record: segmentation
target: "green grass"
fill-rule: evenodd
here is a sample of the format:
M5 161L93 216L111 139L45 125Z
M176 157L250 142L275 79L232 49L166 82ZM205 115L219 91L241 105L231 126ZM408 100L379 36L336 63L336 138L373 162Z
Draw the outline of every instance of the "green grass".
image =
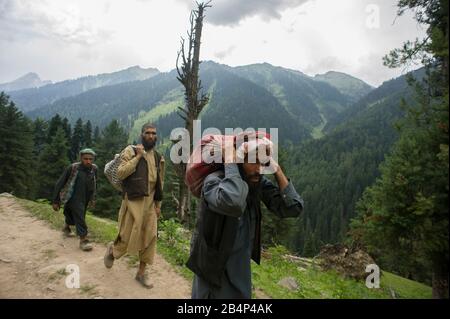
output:
M328 298L337 299L391 299L391 289L395 294L396 298L419 298L424 299L432 297L430 287L414 281L383 271L380 280L381 287L377 289L370 289L366 287L364 282L344 278L333 271L323 271L310 260L313 266L305 267L285 259L284 256L289 253L283 246L270 247L264 254L260 265L252 264L252 277L255 288L262 291L266 295L272 298L289 299L311 298L318 299ZM189 252L190 233L182 230L180 225L174 220L164 220L159 223L158 251L185 279L192 280L193 274L185 265ZM115 239L117 232L117 222L98 218L87 212L87 223L89 227L91 239L97 242L106 243ZM25 208L38 218L47 221L54 229L61 229L64 221L62 212L54 212L49 204L44 202L39 203L23 199L17 199ZM278 285L278 282L285 277L293 277L300 286L295 292ZM129 266L135 266L136 258L130 257ZM92 289L86 289L88 293Z
M186 262L189 256L189 252L190 234L185 232L180 232L181 228L178 223L171 219L162 221L159 225L160 233L158 244L158 249L163 255L169 263L176 266L179 271L186 279L191 280L193 279L193 274L185 265Z
M178 107L183 107L184 99L183 92L178 89L175 89L166 94L156 106L147 111L141 111L138 118L134 122L129 135L129 143L133 142L133 139L140 135L141 128L145 123L150 122L154 122L160 117L171 113L177 110Z
M178 108L183 106L183 100L181 99L162 104L159 104L146 113L140 114L139 118L134 122L133 126L129 135L129 142L131 143L135 137L140 136L141 127L146 123L151 122L155 122L159 117L175 112Z
M332 271L321 271L318 266L312 266L306 269L300 270L298 265L292 262L287 261L282 257L288 252L280 246L275 248L269 248L268 253L271 257L263 260L260 266L254 264L252 268L253 281L254 285L262 290L268 295L274 298L283 298L287 299L296 298L308 298L321 299L325 298L342 299L391 299L391 289L394 291L397 298L431 298L431 288L425 285L383 271L380 280L380 289L370 289L366 287L364 282L359 282L352 279L346 279ZM296 291L291 291L285 288L281 287L277 284L281 279L287 277L294 277L300 288Z
M425 285L399 276L385 271L383 271L381 279L381 285L387 288L392 288L397 296L400 298L406 298L411 299L415 298L426 299L432 298L432 292L431 287Z
M319 139L323 137L324 135L323 130L327 123L327 121L323 114L321 113L320 112L321 119L322 117L322 122L318 126L314 127L311 134L314 139Z

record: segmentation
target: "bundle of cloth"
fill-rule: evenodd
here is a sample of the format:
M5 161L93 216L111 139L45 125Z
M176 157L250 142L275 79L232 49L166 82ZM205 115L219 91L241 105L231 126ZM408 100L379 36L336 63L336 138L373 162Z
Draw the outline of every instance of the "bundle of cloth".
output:
M185 178L185 182L192 194L198 198L200 198L204 179L210 174L218 170L223 169L224 157L221 151L228 145L232 145L236 153L236 163L243 163L245 160L250 162L258 159L261 165L261 174L269 174L273 173L273 168L271 159L273 154L273 143L270 138L270 134L258 131L242 132L237 135L205 135L194 149L187 164Z

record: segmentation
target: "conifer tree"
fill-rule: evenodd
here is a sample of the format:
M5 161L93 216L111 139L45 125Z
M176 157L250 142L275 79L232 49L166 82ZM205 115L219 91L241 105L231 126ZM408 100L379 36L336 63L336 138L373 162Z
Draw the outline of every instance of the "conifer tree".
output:
M38 197L50 200L53 193L54 187L58 179L69 164L70 163L67 155L69 147L65 134L65 132L62 127L58 127L54 136L49 144L46 144L43 151L39 157L37 168L37 174L39 181Z
M83 131L83 148L89 147L90 148L91 148L93 144L92 141L92 125L89 119L84 126Z
M418 22L427 25L427 38L405 43L402 48L393 50L385 59L385 65L392 67L399 67L418 59L426 66L427 74L423 82L411 80L411 84L415 86L417 106L407 105L408 113L401 126L401 135L393 150L381 167L381 176L372 187L368 188L359 204L360 217L353 222L353 237L364 242L370 248L377 249L379 254L400 255L400 251L413 258L415 262L429 265L432 275L433 298L448 298L448 247L449 243L448 220L449 216L448 203L449 148L448 143L449 108L448 89L448 1L442 0L423 1L409 0L399 0L399 16L409 9L413 9Z
M78 157L79 152L84 142L83 122L82 121L80 117L77 121L73 130L73 133L71 138L70 151L70 159L71 161L75 161Z
M97 154L96 163L98 167L98 186L96 206L94 210L95 215L116 219L121 200L121 196L117 190L113 188L104 175L104 167L106 163L113 159L115 154L120 152L126 146L128 137L124 129L119 124L117 120L114 120L102 130L101 135L96 141L95 147L94 149Z
M0 94L0 188L0 192L9 192L19 196L27 196L32 192L30 175L34 167L33 162L33 139L32 124L17 108L7 95L2 92Z

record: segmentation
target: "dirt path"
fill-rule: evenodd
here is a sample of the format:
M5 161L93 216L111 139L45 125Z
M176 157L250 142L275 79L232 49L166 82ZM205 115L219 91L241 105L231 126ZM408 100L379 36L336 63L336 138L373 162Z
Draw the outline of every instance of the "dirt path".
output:
M116 261L112 269L106 269L103 264L103 256L107 246L100 244L95 244L92 252L84 252L78 249L78 238L63 238L61 232L52 229L43 221L36 219L11 197L7 196L0 196L0 298L173 298L190 298L190 283L173 270L172 266L157 254L154 265L150 267L149 273L154 285L154 289L145 289L134 280L136 269L128 265L126 257ZM63 272L69 264L78 264L80 271L80 289L66 287L66 279L68 275Z

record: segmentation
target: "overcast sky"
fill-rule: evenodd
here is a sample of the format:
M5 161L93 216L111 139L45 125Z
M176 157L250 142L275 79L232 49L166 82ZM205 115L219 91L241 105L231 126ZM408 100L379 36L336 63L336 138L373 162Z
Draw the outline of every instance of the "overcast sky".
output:
M402 69L390 70L382 65L382 56L405 41L423 37L425 30L414 21L411 13L396 19L396 1L379 0L212 0L212 7L207 9L202 39L201 58L233 66L265 62L275 65L298 70L310 75L332 70L348 73L376 86L385 81L406 72ZM0 83L11 81L28 72L36 72L44 80L59 81L86 75L110 72L136 65L143 67L155 67L162 71L174 69L181 36L185 35L189 24L189 13L195 2L188 0L0 0Z

